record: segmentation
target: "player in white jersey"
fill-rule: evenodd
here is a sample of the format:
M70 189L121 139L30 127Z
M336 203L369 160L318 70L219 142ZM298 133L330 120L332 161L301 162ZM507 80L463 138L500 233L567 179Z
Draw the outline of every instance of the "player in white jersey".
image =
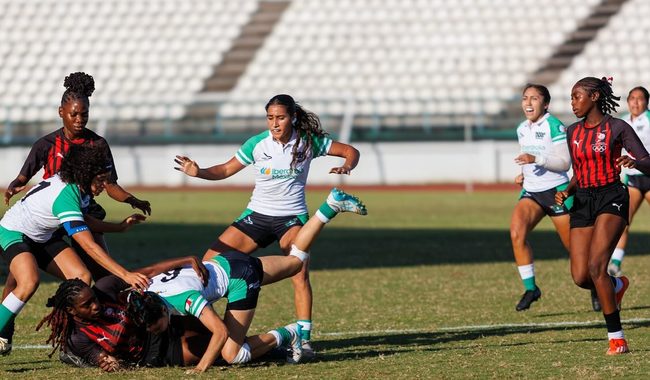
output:
M649 96L648 90L640 85L630 90L627 100L628 112L620 118L631 125L645 147L650 150L650 110L648 110ZM628 186L628 190L630 198L629 223L631 224L634 216L640 207L644 200L650 203L650 176L645 175L637 169L624 169L625 180L624 181ZM622 275L621 268L622 261L624 257L628 238L629 225L628 225L618 242L610 260L608 267L609 274L617 277Z
M315 215L298 232L289 255L264 256L259 258L232 250L227 251L203 261L209 273L206 285L192 267L179 268L153 277L145 296L155 293L165 300L171 313L196 316L212 334L209 344L195 371L203 372L211 365L220 353L223 359L232 364L242 364L262 355L275 347L291 345L287 359L291 363L298 363L302 357L302 343L299 324L295 323L273 330L268 333L250 337L246 336L254 315L261 286L273 283L297 274L309 258L309 249L327 222L341 212L352 212L363 215L367 214L365 206L355 197L335 188L330 193ZM149 331L155 333L166 330L168 322L167 315L154 314L152 318L143 314L140 302L129 302L131 313L137 322L146 326ZM218 316L210 305L224 296L228 300L223 321Z
M255 167L255 187L250 201L246 209L218 238L205 254L204 259L209 259L222 252L234 249L247 254L254 252L259 247L265 247L277 240L284 254L288 254L299 229L307 221L308 213L305 198L305 185L312 159L325 155L343 157L345 161L343 165L332 168L329 173L340 174L349 174L357 165L360 153L352 146L331 140L322 129L317 115L304 109L289 95L275 95L265 106L267 117L267 130L247 140L230 161L207 168L199 168L196 162L184 156L177 156L175 160L178 169L190 176L211 180L219 180L230 177L250 164ZM297 319L302 328L306 356L312 356L310 341L312 306L312 291L308 273L308 261L292 280L294 288Z
M566 188L569 181L567 171L570 166L570 158L566 140L566 130L560 121L548 112L551 97L546 87L536 84L528 84L524 89L521 103L526 119L517 128L518 141L521 147L521 154L514 159L522 168L522 173L516 177L515 182L523 187L511 218L510 232L515 260L525 291L516 307L517 312L528 309L532 303L541 297L541 291L536 284L532 249L527 240L528 234L547 214L551 219L565 248L569 250L569 219L568 210L571 206L571 198L561 206L555 205L555 193Z
M78 146L70 148L59 173L37 184L7 211L0 221L0 254L8 264L10 272L16 278L17 287L4 298L0 307L0 331L15 318L37 289L39 282L39 268L62 279L79 278L89 284L91 279L89 271L75 252L60 236L53 234L62 225L68 234L98 263L130 285L145 289L149 283L145 275L128 271L112 259L94 240L85 221L81 210L84 194L99 195L103 190L111 169L106 167L106 159L101 149ZM0 344L0 351L7 352L11 349L10 342L3 340Z

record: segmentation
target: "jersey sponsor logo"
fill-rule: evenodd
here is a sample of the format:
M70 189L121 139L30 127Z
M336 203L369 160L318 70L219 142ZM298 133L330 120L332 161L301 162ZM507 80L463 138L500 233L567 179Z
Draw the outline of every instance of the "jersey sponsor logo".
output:
M537 131L539 132L535 132L535 138L539 140L544 139L546 133L545 132L541 132Z
M271 176L271 179L283 179L296 178L305 171L301 168L290 169L292 168L286 169L275 169L268 167L264 167L260 169L260 174L264 175Z
M575 147L579 147L580 144L582 140L574 140L573 143L577 146Z
M600 140L601 141L605 139L606 137L605 133L600 132L600 134L599 132L597 136L598 140Z

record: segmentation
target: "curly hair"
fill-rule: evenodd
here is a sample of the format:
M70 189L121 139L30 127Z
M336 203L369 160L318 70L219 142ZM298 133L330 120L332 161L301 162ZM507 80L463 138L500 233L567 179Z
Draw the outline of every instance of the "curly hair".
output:
M164 302L160 296L153 292L144 292L133 290L127 294L127 316L137 325L143 327L149 326L163 317L166 307Z
M105 151L101 145L90 146L78 145L71 145L61 165L59 175L64 182L71 184L76 184L80 186L84 192L89 193L91 184L94 178L99 174L110 171L111 167L107 165L108 160Z
M600 95L596 103L599 110L604 114L609 114L616 112L616 108L620 105L616 101L620 100L620 97L613 95L613 92L611 84L607 77L603 77L599 79L595 77L585 77L578 81L575 86L581 87L586 90L589 95L598 92Z
M95 89L95 84L92 76L83 72L74 72L65 77L64 82L64 86L66 89L62 96L61 103L62 107L66 102L74 100L81 100L88 101L88 98L91 96Z
M53 307L52 311L40 321L36 328L36 332L46 323L51 329L51 333L46 342L51 344L54 350L47 356L51 357L59 348L65 352L67 344L67 339L71 332L73 326L70 322L72 317L67 311L67 307L74 307L76 298L88 285L82 280L76 278L67 280L61 283L54 296L49 298L46 304L47 307Z
M284 94L279 94L271 98L265 106L267 112L270 105L280 105L285 106L291 118L292 128L298 131L296 144L294 145L292 153L293 157L290 167L294 170L298 162L302 162L306 157L313 144L313 138L325 136L328 134L323 131L319 117L316 114L305 109L297 103L294 100L290 95ZM299 152L298 149L301 138L305 138L305 143Z

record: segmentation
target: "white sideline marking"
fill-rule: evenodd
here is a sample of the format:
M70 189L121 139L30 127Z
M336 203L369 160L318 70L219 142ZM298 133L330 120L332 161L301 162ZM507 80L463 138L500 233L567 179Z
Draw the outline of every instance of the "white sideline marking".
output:
M337 332L316 333L315 336L359 336L370 335L416 333L462 332L469 331L489 331L507 328L525 328L548 327L567 327L604 325L604 320L594 320L590 321L574 321L556 322L534 323L479 325L470 325L460 326L442 327L435 329L396 329L376 330ZM51 345L19 345L12 347L16 349L51 349ZM624 324L639 323L650 322L650 318L633 318L620 321Z

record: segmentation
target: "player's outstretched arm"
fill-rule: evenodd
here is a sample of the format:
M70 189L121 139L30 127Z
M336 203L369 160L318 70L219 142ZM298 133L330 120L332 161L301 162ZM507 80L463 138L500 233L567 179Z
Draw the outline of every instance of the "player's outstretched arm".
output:
M159 274L179 268L191 266L194 270L201 280L204 286L208 284L209 274L208 270L198 257L194 256L187 256L185 257L173 258L156 263L149 266L134 270L134 272L143 274L149 278L153 277Z
M174 169L182 172L191 177L195 177L210 180L221 180L230 177L246 167L242 164L234 157L225 163L212 166L204 169L199 167L197 163L186 156L177 155L174 161L178 166L174 167Z
M186 374L199 373L205 372L215 361L219 355L228 337L228 331L225 324L214 311L210 305L206 305L203 309L199 318L202 323L212 334L212 335L205 352L196 367L193 369L186 371Z

